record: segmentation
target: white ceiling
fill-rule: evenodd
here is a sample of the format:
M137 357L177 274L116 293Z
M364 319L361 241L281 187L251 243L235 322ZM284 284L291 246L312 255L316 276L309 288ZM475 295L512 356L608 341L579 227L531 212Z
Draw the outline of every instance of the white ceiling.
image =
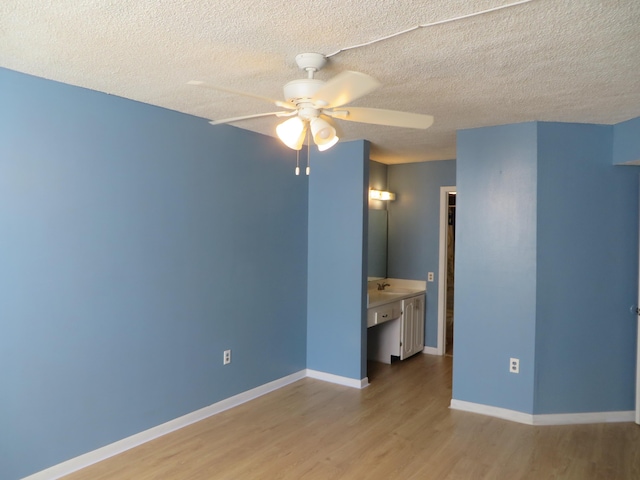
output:
M211 0L1 0L0 5L0 66L210 119L273 111L275 107L259 100L185 85L194 79L282 100L282 86L290 80L305 77L293 61L297 54L307 52L331 53L412 27L505 5L517 0L301 0L297 1ZM378 79L383 87L355 101L353 105L434 114L436 123L426 131L341 122L344 140L365 139L372 141L372 158L387 164L455 158L455 131L461 129L537 120L612 124L640 116L640 0L532 0L527 3L441 25L422 28L388 40L335 54L316 78L327 79L343 70L361 71ZM273 136L279 119L268 117L235 123L239 127Z

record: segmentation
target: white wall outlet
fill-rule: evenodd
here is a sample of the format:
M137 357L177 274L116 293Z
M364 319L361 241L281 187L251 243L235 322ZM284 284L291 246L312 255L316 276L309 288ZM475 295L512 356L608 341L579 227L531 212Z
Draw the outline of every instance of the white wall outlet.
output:
M227 364L231 363L231 350L225 350L223 354L223 365L227 365Z
M434 272L428 272L428 282L433 282L434 280Z
M510 360L509 369L510 373L519 373L519 359L515 358L510 358Z

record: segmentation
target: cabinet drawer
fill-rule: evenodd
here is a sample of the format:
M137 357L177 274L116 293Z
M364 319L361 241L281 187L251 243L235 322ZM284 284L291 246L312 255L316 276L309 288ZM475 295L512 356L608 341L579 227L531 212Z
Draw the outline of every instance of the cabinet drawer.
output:
M367 328L376 325L398 318L401 314L401 302L398 302L382 305L368 310L367 317Z

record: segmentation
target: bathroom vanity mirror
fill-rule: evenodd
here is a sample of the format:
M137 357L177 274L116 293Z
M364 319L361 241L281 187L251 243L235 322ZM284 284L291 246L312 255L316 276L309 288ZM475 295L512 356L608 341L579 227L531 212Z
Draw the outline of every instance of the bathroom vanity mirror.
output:
M387 274L387 231L388 225L387 210L369 209L368 244L368 275L369 279L386 278Z

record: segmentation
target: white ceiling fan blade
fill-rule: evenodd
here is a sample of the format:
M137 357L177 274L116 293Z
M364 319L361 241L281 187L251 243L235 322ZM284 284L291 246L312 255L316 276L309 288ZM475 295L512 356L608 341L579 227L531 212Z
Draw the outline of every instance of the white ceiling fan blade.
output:
M190 80L187 84L215 90L238 95L249 97L268 102L272 103L282 108L291 109L295 109L296 107L286 102L250 93L240 91L224 87L209 84L205 82L196 80Z
M274 115L280 117L296 115L297 111L289 112L284 112L280 111L278 112L271 112L255 114L241 116L229 118L218 120L213 120L209 122L212 125L231 123L242 120L257 118Z
M312 100L316 105L325 108L330 108L342 106L374 90L380 86L380 83L372 77L363 73L351 71L344 71L326 82L315 94Z
M344 120L372 124L410 128L421 129L427 129L434 123L434 116L428 115L390 110L359 107L346 107L342 110L331 112L325 112L326 114Z

